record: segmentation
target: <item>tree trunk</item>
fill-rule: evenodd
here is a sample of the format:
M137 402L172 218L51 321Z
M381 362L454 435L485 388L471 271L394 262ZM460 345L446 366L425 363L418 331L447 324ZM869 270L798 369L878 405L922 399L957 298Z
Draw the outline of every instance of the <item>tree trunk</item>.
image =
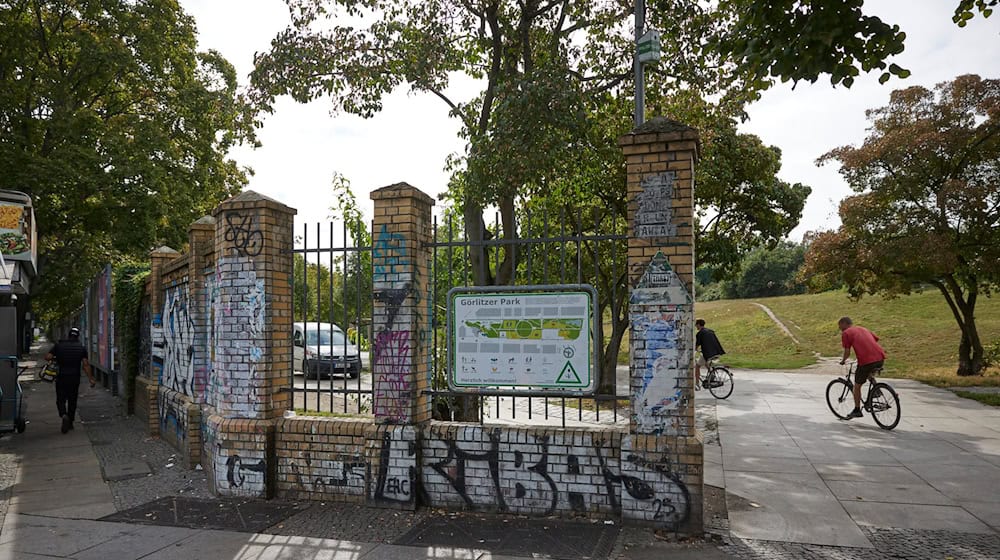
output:
M513 285L515 277L518 247L515 242L518 238L517 233L514 195L501 197L498 204L501 217L503 232L503 239L511 243L502 247L503 260L497 264L496 285Z
M612 331L602 354L602 359L601 364L602 370L602 377L598 393L604 395L609 395L616 394L618 357L619 357L621 343L624 336L628 331L628 320L619 320L613 316L612 321Z
M959 376L964 376L979 375L983 372L984 366L984 349L971 310L965 323L959 348L959 366L957 372Z
M972 287L967 296L963 291L960 285L953 276L946 276L942 282L933 282L943 294L959 326L961 337L959 348L959 362L957 372L959 376L981 375L984 368L984 350L975 320L975 311L978 294L975 278L971 278L969 283Z
M482 206L470 200L466 200L464 212L465 231L469 246L469 255L473 284L479 286L492 285L492 278L490 273L487 247L481 244L485 239L486 228L482 215Z

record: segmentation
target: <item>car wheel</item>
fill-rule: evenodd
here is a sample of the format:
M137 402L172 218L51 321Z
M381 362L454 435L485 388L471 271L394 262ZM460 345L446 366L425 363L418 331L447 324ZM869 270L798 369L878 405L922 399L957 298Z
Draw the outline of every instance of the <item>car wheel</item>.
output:
M356 379L359 377L361 368L360 364L356 364L358 365L351 366L349 370L349 374L348 374L350 379Z
M310 372L307 360L303 357L302 365L302 369L305 379L318 379L319 374L318 371L318 368L316 372Z

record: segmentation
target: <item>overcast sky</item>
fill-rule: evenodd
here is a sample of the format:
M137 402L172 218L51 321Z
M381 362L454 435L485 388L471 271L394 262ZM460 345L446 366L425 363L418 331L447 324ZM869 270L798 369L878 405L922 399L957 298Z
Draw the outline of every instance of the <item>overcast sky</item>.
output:
M814 188L799 226L791 236L797 241L805 231L837 227L837 202L851 193L832 164L817 168L815 159L836 146L861 143L867 126L864 110L886 104L891 90L914 85L930 86L968 72L1000 79L1000 14L985 20L978 16L963 30L954 25L949 18L958 0L883 0L869 3L871 12L906 31L906 52L892 60L913 73L910 78L878 85L878 73L858 79L851 89L830 87L829 82L800 83L793 91L789 83L775 86L749 109L750 119L740 129L760 136L766 144L778 146L783 152L781 176L785 181L806 183ZM232 156L255 171L248 187L298 209L297 224L328 221L333 200L330 184L335 171L346 176L370 218L369 191L404 180L434 196L446 189L448 175L443 169L447 155L463 150L463 143L457 138L458 124L447 116L447 108L436 97L399 91L386 100L383 112L367 121L350 115L331 116L324 100L304 105L283 98L258 132L263 148L239 148ZM288 9L282 0L180 0L185 10L197 19L200 49L217 49L235 65L243 81L252 69L254 53L268 50L271 39L289 24ZM453 85L453 98L466 99L476 94L474 82Z

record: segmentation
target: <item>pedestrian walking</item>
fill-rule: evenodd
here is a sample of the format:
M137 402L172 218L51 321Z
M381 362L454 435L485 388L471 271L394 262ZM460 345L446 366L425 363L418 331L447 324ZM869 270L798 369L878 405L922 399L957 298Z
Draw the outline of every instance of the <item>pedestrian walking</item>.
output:
M81 369L89 377L91 387L95 387L96 383L88 358L87 352L79 340L79 329L74 327L69 332L68 338L57 342L46 355L46 360L50 361L55 360L58 365L58 372L55 383L56 388L57 410L62 420L61 431L64 434L73 429L81 378Z

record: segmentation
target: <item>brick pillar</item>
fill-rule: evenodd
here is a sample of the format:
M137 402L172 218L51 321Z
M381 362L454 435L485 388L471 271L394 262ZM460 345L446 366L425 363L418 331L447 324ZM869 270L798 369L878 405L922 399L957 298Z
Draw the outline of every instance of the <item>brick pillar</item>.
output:
M376 422L394 424L416 424L430 419L430 400L421 393L429 387L431 371L431 325L433 300L430 296L432 251L429 245L432 241L431 212L434 199L404 182L373 191L370 196L374 202L373 243L374 352L373 365L374 413Z
M216 494L229 496L270 497L274 486L274 420L281 417L291 403L290 396L292 309L291 288L294 209L251 191L247 191L220 204L214 212L215 274L209 309L213 358L205 389L206 410L202 420L203 465L210 474L210 483Z
M368 503L383 507L415 509L420 429L414 426L431 420L430 398L422 392L429 389L431 376L433 298L431 292L432 280L430 276L433 252L429 245L433 241L431 211L434 199L404 182L372 191L371 196L374 202L373 239L373 326L374 340L373 363L373 408L376 426L366 431L366 458L371 466L367 492Z
M694 422L693 360L694 354L694 301L693 172L699 153L699 135L695 129L662 117L654 118L618 141L626 157L629 235L628 264L630 287L630 380L631 410L630 433L622 445L622 472L648 477L647 470L658 473L651 486L662 504L670 504L653 511L647 501L623 493L623 515L628 519L643 521L691 534L702 531L702 443Z
M201 437L202 410L201 405L204 401L208 373L210 369L209 327L208 298L206 292L205 269L212 264L207 261L214 249L215 235L215 219L209 215L190 224L188 234L188 257L186 307L193 329L194 336L191 340L192 360L192 393L188 396L169 394L161 387L158 399L167 399L174 409L169 411L184 421L176 426L173 435L161 426L161 436L176 446L181 453L180 460L187 469L201 463L202 444Z
M177 251L169 247L162 246L150 252L150 272L147 286L149 291L151 317L150 334L151 340L150 373L149 378L137 377L135 389L139 406L139 412L145 412L150 435L158 435L160 423L158 401L158 393L163 364L163 356L156 342L162 339L162 314L164 299L164 289L162 279L162 270L166 264L180 255Z
M206 216L191 224L189 231L188 289L189 313L194 326L194 390L191 401L201 404L205 399L205 390L208 373L211 368L211 360L212 350L209 346L210 313L208 307L210 303L205 279L205 270L215 264L208 261L214 250L216 224L214 217Z

